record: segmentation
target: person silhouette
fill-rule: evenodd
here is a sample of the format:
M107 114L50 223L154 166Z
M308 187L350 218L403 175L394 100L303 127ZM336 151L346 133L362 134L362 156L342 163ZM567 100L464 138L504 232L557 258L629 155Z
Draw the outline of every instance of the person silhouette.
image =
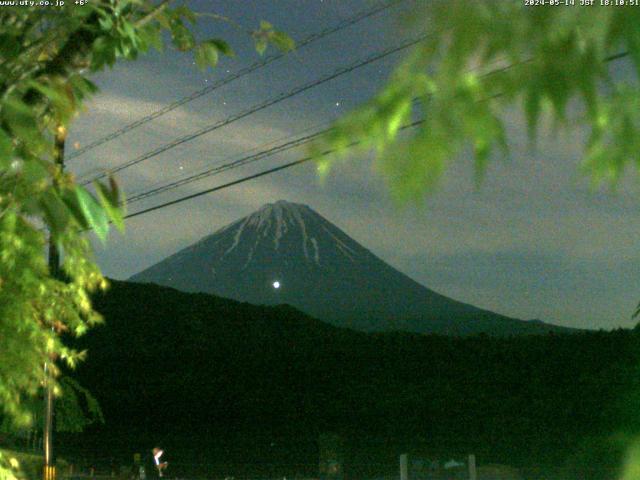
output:
M165 471L168 465L168 462L160 460L164 452L160 447L156 447L152 449L153 467L152 472L147 472L155 477L163 477L164 469Z

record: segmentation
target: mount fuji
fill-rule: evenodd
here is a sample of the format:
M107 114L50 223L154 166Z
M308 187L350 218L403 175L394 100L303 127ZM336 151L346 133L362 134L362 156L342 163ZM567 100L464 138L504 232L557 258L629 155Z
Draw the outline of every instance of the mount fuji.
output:
M484 333L499 336L569 330L539 321L522 321L491 312L454 300L428 289L387 264L308 206L284 201L280 201L264 206L252 214L236 221L130 278L133 282L157 284L188 292L203 292L254 304L289 304L314 317L335 325L366 331L398 330L419 333L435 333L453 335Z

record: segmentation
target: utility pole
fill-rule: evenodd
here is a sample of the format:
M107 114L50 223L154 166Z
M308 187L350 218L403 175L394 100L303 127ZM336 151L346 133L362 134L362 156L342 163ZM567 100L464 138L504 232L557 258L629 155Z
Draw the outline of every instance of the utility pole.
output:
M43 437L44 457L43 480L55 480L56 476L56 471L54 451L53 446L54 424L54 397L51 379L51 365L55 360L53 357L44 363L45 386L45 393ZM54 153L54 162L61 172L64 168L64 151L67 132L65 126L59 125L56 130L55 136ZM50 275L55 278L60 278L60 253L50 232L49 241L49 255L48 262ZM55 328L52 326L52 333Z

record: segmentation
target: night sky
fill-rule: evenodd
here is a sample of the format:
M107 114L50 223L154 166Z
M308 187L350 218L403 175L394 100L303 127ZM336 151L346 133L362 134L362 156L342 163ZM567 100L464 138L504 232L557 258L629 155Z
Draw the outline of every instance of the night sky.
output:
M561 325L607 329L633 326L631 314L640 296L637 274L640 270L640 216L635 173L630 172L615 194L605 189L594 192L578 168L586 131L577 127L561 132L547 125L534 149L530 146L521 114L516 109L503 112L509 126L510 156L493 162L481 187L475 188L471 156L463 155L453 162L438 190L419 207L415 205L398 206L368 156L353 156L337 163L325 182L320 181L314 164L309 163L129 220L125 236L113 234L105 248L97 246L97 259L106 276L124 279L267 203L282 199L307 204L384 260L426 286L449 297L516 318L537 318ZM398 14L409 2L319 41L68 162L68 167L82 179L126 161L168 142L365 57L414 34L403 29ZM402 53L354 71L118 173L117 177L128 195L235 158L278 141L319 129L369 98L384 82ZM102 89L70 131L68 154L76 143L82 146L260 59L247 35L232 26L203 17L200 34L228 39L238 54L235 58L222 60L216 69L203 73L194 66L191 55L168 50L164 55L152 53L133 63L120 63L118 67L93 78ZM189 2L194 9L227 15L251 30L264 18L299 40L377 3L363 0L296 0L221 2L203 0ZM248 175L305 156L304 147L176 189L130 206L131 212Z

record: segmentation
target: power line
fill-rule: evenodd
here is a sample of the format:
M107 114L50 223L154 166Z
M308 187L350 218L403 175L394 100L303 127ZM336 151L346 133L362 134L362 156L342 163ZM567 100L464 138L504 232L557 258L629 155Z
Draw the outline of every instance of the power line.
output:
M310 155L288 163L275 167L220 185L191 194L157 205L126 215L124 219L132 218L164 208L211 193L255 179L264 176L296 166L333 153L338 149L332 148L324 151L316 155ZM414 127L424 122L423 118L401 127L401 130ZM350 148L360 143L359 141L353 141L345 147Z
M218 169L238 163L238 167L244 165L245 161L262 155L268 150L280 144L281 146L311 131L320 129L325 130L330 125L331 121L327 121L301 130L292 134L285 135L256 147L246 150L240 154L242 158L231 161L228 165L224 165L223 161L232 158L232 154L227 156L222 161L214 163L210 166L193 173L184 172L169 179L156 182L143 189L139 189L136 193L128 196L127 203L128 204L151 195L158 191L158 193L170 186L177 184L181 185L185 183L191 183L187 180L195 181L208 176Z
M324 151L319 154L309 156L275 167L220 185L191 194L129 214L123 218L127 219L132 218L164 208L236 185L308 162L317 158L334 153L338 149L332 148ZM280 148L285 149L289 144L298 146L311 140L325 133L331 129L326 129L307 136L272 148L219 167L224 169L237 168L233 165L241 166L243 162L256 161L278 152L274 151ZM531 59L526 61L508 65L485 73L481 77L486 78L531 61ZM610 62L629 56L628 50L607 56L603 61ZM427 121L423 118L399 128L403 130L417 126ZM165 188L163 191L175 188L187 182L174 182L175 185L170 188ZM343 148L349 148L358 145L361 141L354 141ZM502 96L501 92L483 100L488 100ZM192 175L194 182L199 174ZM207 172L214 172L214 168ZM413 41L416 43L422 39Z
M288 163L283 165L266 170L260 172L237 180L192 194L167 202L133 213L126 215L123 219L128 219L182 202L226 188L273 173L310 161L316 158L316 156L309 156ZM334 150L328 150L322 153L318 156L324 156L334 152Z
M426 38L426 34L420 36L373 54L348 66L339 68L332 73L286 92L269 99L207 127L202 128L193 133L185 135L136 158L123 163L80 184L84 186L135 165L147 160L187 142L237 121L313 88L348 73L415 45Z
M187 96L173 102L158 110L140 118L103 137L98 139L66 156L68 160L75 158L134 129L151 121L183 105L207 94L286 56L286 53L281 52L269 56L242 69L206 87L196 91ZM392 0L376 7L363 11L330 27L310 35L296 44L297 51L325 37L345 29L401 3L406 0Z
M328 128L293 140L288 141L270 148L251 155L246 156L228 163L222 164L193 175L171 182L159 187L150 189L133 196L127 200L127 205L144 199L179 187L223 172L232 169L265 159L274 155L300 146L309 143L328 131Z
M309 135L285 142L267 149L261 150L254 154L248 155L228 163L220 164L197 173L172 181L161 186L157 183L146 191L142 191L128 198L126 203L130 204L159 194L202 179L219 174L225 171L243 166L272 156L278 153L309 143L327 132L331 129L327 128ZM515 64L511 64L491 71L481 77L487 77L502 72L515 66ZM271 142L268 145L275 143Z
M129 203L175 188L184 184L190 183L226 170L239 167L247 163L253 162L272 155L279 152L266 151L262 151L257 154L252 155L212 169L208 169L203 172L186 177L180 179L160 187L138 193L128 199ZM482 78L501 73L514 67L528 63L534 59L527 59L527 60L497 68L481 75ZM611 62L628 56L630 52L625 51L605 57L605 62ZM502 96L502 93L497 93L490 98L496 98ZM307 142L306 141L283 149L289 149ZM161 181L152 186L162 185ZM275 143L275 141L266 144L265 146ZM310 130L311 128L303 130L306 131ZM254 151L257 149L253 149L249 151ZM83 183L85 186L88 182ZM325 132L317 132L320 134ZM291 135L286 138L291 138ZM283 146L277 147L282 148Z
M129 199L127 203L132 203L179 187L213 175L270 157L278 153L306 144L327 133L331 128L327 128L309 135L287 142L225 164L219 165L196 174L169 183L165 185L142 192ZM305 158L282 166L267 170L258 174L214 188L205 192L207 193L255 178L303 163L312 158ZM480 76L486 78L503 72L521 64L517 63L499 67ZM419 120L401 128L401 130L412 127L424 122L424 120ZM130 215L133 216L155 210L155 206L148 209ZM329 150L318 155L324 156L334 152L336 150ZM173 205L172 201L159 207ZM357 141L350 144L347 148L356 145ZM502 95L498 94L490 98L494 98ZM194 197L188 196L183 198L188 199Z

